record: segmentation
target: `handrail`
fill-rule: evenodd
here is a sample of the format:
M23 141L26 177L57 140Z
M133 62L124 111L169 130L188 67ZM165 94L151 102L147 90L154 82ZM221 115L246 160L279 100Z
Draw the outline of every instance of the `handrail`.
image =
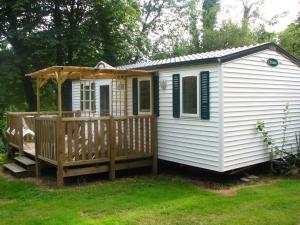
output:
M7 115L38 115L38 112L7 112ZM56 111L44 111L40 112L40 115L58 115L58 112ZM64 114L65 112L66 114L69 113L80 113L80 111L78 110L74 110L76 111L65 111L61 112Z
M105 120L110 120L111 117L106 116L102 117L101 116L99 117L66 117L64 118L63 116L62 121L87 121Z

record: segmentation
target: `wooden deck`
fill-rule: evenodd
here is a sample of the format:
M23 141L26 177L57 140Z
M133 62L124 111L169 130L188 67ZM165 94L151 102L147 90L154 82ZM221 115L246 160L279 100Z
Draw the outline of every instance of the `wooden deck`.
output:
M36 175L40 176L40 172L41 164L46 163L51 165L57 168L57 181L59 186L63 186L63 181L65 177L75 176L88 174L108 172L111 180L115 178L115 171L120 170L139 167L152 166L154 174L157 172L156 124L156 118L152 116L101 117L82 117L73 115L72 117L62 117L55 115L33 116L29 115L32 131L34 134L34 142L25 142L23 134L29 130L28 124L25 126L24 122L29 114L14 114L12 113L8 115L8 140L10 145L18 149L21 154L26 154L35 157L36 165Z

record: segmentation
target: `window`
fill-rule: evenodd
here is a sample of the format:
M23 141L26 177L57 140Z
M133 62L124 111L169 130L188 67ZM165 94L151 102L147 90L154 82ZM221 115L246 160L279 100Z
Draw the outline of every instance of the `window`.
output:
M151 110L151 91L150 89L151 85L150 80L140 80L139 83L139 111L142 112L150 112Z
M80 84L80 107L81 111L95 112L96 109L95 104L95 82L85 81L84 82Z
M198 114L198 85L197 76L185 76L183 77L182 78L182 88L181 86L182 92L182 113L187 115L192 114L190 115L197 114Z

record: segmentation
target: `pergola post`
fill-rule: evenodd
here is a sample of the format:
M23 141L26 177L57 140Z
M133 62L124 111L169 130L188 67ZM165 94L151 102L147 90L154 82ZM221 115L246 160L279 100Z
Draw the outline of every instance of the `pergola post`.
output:
M39 117L40 115L40 85L41 81L40 78L37 78L36 85L36 94L37 108L37 113Z
M57 74L57 80L58 96L58 115L61 116L62 116L62 80L60 75L61 75L60 71L58 71Z
M128 93L127 86L127 79L128 78L124 77L124 92L125 90L124 95L124 116L126 116L127 118L128 112L128 95L127 91Z

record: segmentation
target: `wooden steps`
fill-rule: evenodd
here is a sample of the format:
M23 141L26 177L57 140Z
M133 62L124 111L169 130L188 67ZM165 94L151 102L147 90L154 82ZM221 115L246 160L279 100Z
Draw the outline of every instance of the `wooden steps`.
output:
M8 163L3 165L3 168L11 173L17 177L26 176L28 174L28 170L20 166L15 163Z
M25 166L26 167L30 167L35 165L35 161L34 161L31 159L25 156L18 156L13 159L18 162L20 164Z
M10 172L12 174L17 177L21 177L32 176L34 175L35 163L33 160L25 156L18 156L14 158L14 162L8 163L3 165L3 169L6 171Z

